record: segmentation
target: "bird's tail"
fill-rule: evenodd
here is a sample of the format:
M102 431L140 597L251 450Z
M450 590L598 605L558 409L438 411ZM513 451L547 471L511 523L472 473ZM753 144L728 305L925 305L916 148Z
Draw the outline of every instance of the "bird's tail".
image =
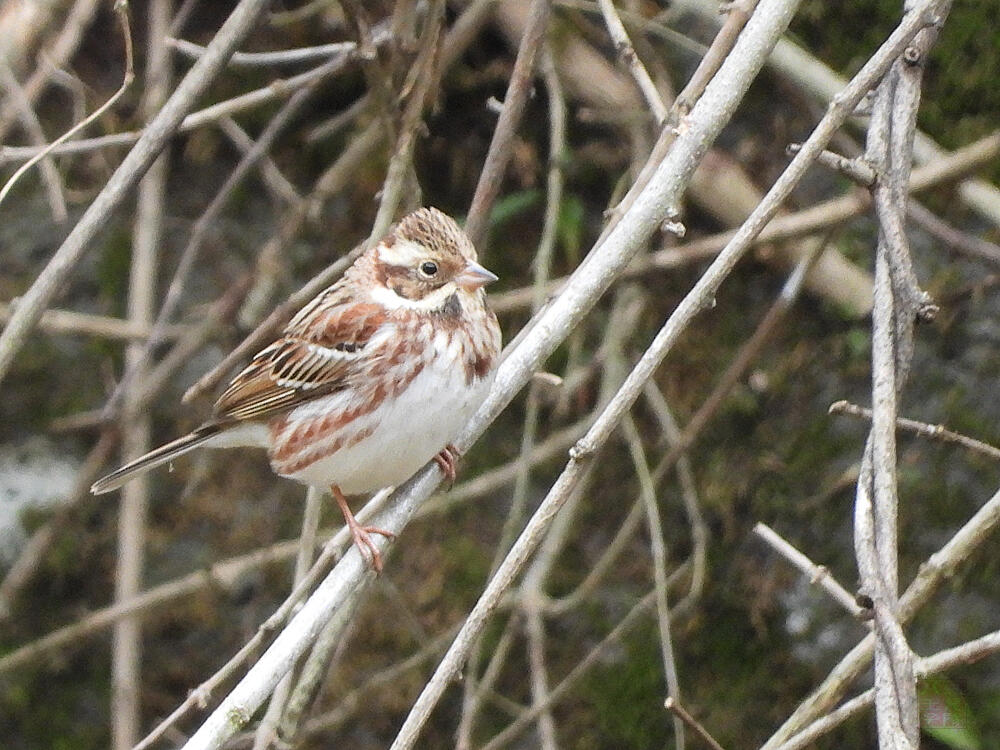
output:
M161 465L199 446L220 432L221 426L215 423L209 423L178 439L159 447L96 481L91 488L92 494L103 494L117 489L139 474Z

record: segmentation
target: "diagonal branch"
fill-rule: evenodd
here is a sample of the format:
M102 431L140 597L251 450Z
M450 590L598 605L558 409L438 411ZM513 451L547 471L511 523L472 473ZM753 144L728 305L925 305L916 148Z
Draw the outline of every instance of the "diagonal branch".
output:
M77 264L98 232L107 224L112 215L145 172L176 130L184 116L219 73L239 42L249 31L266 4L266 0L241 0L208 46L205 55L195 63L151 122L44 269L21 299L7 326L0 335L0 382L5 377L18 353L46 307Z

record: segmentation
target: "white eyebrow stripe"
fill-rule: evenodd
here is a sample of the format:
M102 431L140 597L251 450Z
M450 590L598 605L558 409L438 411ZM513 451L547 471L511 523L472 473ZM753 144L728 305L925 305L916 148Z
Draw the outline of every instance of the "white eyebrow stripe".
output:
M428 256L428 250L420 244L407 239L399 239L391 245L382 244L379 248L379 258L388 265L413 267L416 262Z

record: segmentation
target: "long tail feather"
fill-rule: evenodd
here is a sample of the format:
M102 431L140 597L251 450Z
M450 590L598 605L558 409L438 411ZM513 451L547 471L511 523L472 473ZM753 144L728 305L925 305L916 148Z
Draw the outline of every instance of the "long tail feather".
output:
M220 424L207 424L184 436L157 448L96 481L91 488L92 494L103 494L117 489L139 474L161 465L201 445L206 441L220 432Z

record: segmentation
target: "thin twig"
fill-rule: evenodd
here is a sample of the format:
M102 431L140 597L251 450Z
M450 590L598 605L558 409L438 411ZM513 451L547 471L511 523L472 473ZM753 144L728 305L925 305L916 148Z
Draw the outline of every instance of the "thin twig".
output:
M631 415L627 415L622 421L622 431L634 465L640 488L640 495L644 508L652 555L654 587L656 595L656 607L661 656L669 698L679 702L681 698L680 684L674 651L667 592L667 552L662 523L657 502L655 481L651 473L639 431ZM685 746L685 735L682 721L675 719L674 726L676 747L682 750Z
M523 469L522 463L527 462L532 469L557 457L563 458L566 452L584 433L593 420L593 415L588 415L550 435L545 440L535 444L530 454L526 455L520 454L503 465L484 471L474 478L461 483L446 493L428 499L419 509L417 517L424 517L445 512L472 499L479 498L494 492L516 481Z
M27 96L17 79L6 57L0 56L0 76L8 93L9 98L18 109L23 127L36 147L44 148L46 144L45 134L37 115L32 108ZM41 159L41 175L47 194L54 222L63 223L68 217L62 179L53 158L45 151L45 156Z
M854 617L859 619L865 614L865 610L857 604L854 597L840 585L832 575L827 567L813 563L809 558L767 525L759 522L754 527L753 531L762 539L795 567L805 574L811 584L819 584L831 597Z
M915 671L919 679L942 672L955 666L970 664L1000 652L1000 631L995 631L958 646L943 650L933 655L917 659L915 665ZM868 689L803 729L775 750L802 750L813 745L819 738L844 722L860 713L874 703L874 689Z
M312 565L322 507L323 491L310 486L307 490L301 530L293 575L293 586L300 584ZM254 750L267 750L277 739L277 728L292 687L293 676L290 672L276 687L264 716L256 729L253 746Z
M630 207L655 173L677 136L676 127L691 110L704 91L707 85L731 51L740 33L752 14L759 0L748 0L740 6L734 7L728 14L725 22L713 41L711 46L705 53L695 73L675 100L668 117L668 126L664 127L645 164L625 196L608 214L608 221L602 234L608 234Z
M971 235L952 226L916 201L911 199L907 207L907 217L915 224L938 240L945 243L950 249L1000 265L1000 245Z
M38 324L39 328L47 333L63 335L80 335L128 341L147 339L151 331L151 326L130 320L68 310L50 309L44 312ZM16 305L0 302L0 323L8 323ZM165 339L172 340L181 335L187 327L186 325L172 325L165 332Z
M833 152L824 150L817 158L817 163L837 173L844 175L861 187L871 187L877 179L877 175L874 169L862 158L849 158ZM799 144L790 144L785 151L793 156L799 150Z
M294 64L329 58L333 55L356 51L358 45L354 42L340 42L278 51L249 53L245 52L234 52L228 64L235 67L249 67L276 66ZM199 59L205 52L205 47L186 40L169 37L165 41L169 46L190 59Z
M937 551L922 564L916 576L899 599L898 621L905 626L940 586L954 575L958 567L987 542L1000 524L1000 491L998 491ZM869 666L873 654L875 637L870 634L851 650L834 668L820 686L801 702L792 715L762 746L762 750L775 750L804 728L829 711Z
M205 55L194 64L86 211L44 269L21 299L9 323L0 336L0 382L6 376L19 350L24 344L48 303L84 254L90 243L148 168L180 124L184 114L220 72L235 46L251 28L257 16L264 8L267 0L241 0L212 41Z
M688 726L713 750L725 750L712 736L680 703L671 696L664 701L664 706Z
M152 165L140 182L134 230L135 238L130 269L128 307L130 320L142 325L151 325L155 312L157 266L164 221L165 194L168 172L168 162L162 155ZM138 739L140 730L142 642L141 618L134 616L116 622L112 635L112 670L111 723L112 747L116 750L129 750ZM115 602L128 601L139 594L144 579L146 535L150 482L147 474L123 487L120 501ZM171 0L155 0L149 7L146 87L141 105L144 119L151 120L168 97L172 75L169 57L162 43L169 22ZM122 419L122 457L125 462L135 459L151 449L149 412L137 407L137 390L130 389L124 396ZM133 366L141 360L142 342L133 340L126 352L126 362Z
M420 51L408 78L412 85L407 103L399 123L398 135L383 185L379 207L365 247L371 247L384 236L396 215L404 186L413 169L412 160L417 132L422 123L422 115L429 101L434 98L439 80L441 48L439 42L444 21L445 7L444 0L433 0L429 6L421 38Z
M683 599L678 601L674 609L683 610L694 605L702 594L707 575L708 543L709 532L707 524L702 513L690 458L685 451L678 456L676 463L676 470L681 490L681 494L690 529L691 542L693 548L690 557L690 583L689 588ZM649 381L644 390L645 398L658 421L671 449L676 449L682 440L682 431L677 423L672 410L655 382ZM656 482L663 474L658 467L653 475Z
M512 723L482 746L481 750L497 750L508 745L515 739L537 718L541 711L549 709L563 699L569 692L599 661L609 647L620 642L641 620L642 616L654 607L655 593L651 591L632 606L630 610L601 641L576 664L573 668L548 694L545 702L533 705L522 712Z
M265 154L261 157L259 167L263 181L273 195L275 202L294 203L301 198L294 186L283 174L269 154ZM230 117L225 117L220 119L218 124L219 128L241 152L245 158L249 155L254 147L254 141L241 126Z
M111 109L126 92L134 80L134 68L131 32L128 16L127 2L123 0L116 0L114 7L119 19L125 47L125 70L122 83L119 88L105 103L83 120L65 132L57 139L43 148L17 169L0 190L0 204L23 174L53 151L60 144L67 141L80 131L101 117L106 112Z
M365 592L365 587L359 587L353 594L325 625L303 665L280 720L278 736L285 745L291 744L297 736L308 711L318 694L323 681L330 672L332 663L338 653L343 653L348 642L348 629L357 622L354 616Z
M399 679L441 653L456 630L452 628L444 631L431 639L412 655L363 680L360 685L344 696L339 698L334 709L323 714L311 718L302 726L301 735L305 738L323 732L334 730L342 726L353 713L366 706L365 701L369 695L387 687L398 684Z
M986 456L995 460L1000 460L1000 449L989 444L947 429L942 424L934 425L897 416L896 423L897 428L909 431L927 438L957 444L967 449ZM868 420L872 420L872 410L844 401L837 401L829 406L829 414L844 414Z
M617 53L629 70L655 118L657 125L661 125L666 120L668 112L656 86L635 50L624 26L611 0L597 0L610 36L615 45Z
M91 24L100 4L99 0L76 0L66 17L55 40L46 46L37 57L44 63L38 66L24 85L23 89L29 105L33 105L44 90L54 72L66 66L78 48L87 28ZM4 140L10 128L17 119L16 107L9 105L0 112L0 141Z
M492 206L499 192L505 170L511 155L514 137L530 92L536 54L541 47L547 25L550 7L549 0L532 0L527 23L515 61L503 105L467 216L465 231L478 248L484 238Z
M91 612L83 619L45 635L0 657L0 675L65 648L82 639L103 631L122 618L134 613L146 612L189 596L193 593L215 587L229 588L247 571L291 559L298 548L298 541L293 539L247 554L228 559L182 577L148 589L132 599Z
M562 87L547 44L543 49L540 66L546 86L549 110L549 162L547 178L546 206L541 235L533 264L533 287L536 291L534 311L539 309L544 299L544 288L550 276L562 204L563 176L561 161L566 144L566 104ZM523 523L523 518L528 499L538 427L538 420L541 407L537 384L533 383L529 388L518 456L513 465L515 470L514 485L508 512L491 562L490 571L495 571ZM499 672L501 652L495 649L481 684L477 678L484 645L479 641L467 665L462 708L457 734L457 747L461 750L471 747L474 726L484 689L491 689L492 681ZM525 609L532 662L539 669L544 669L544 625L536 607ZM541 594L540 586L543 576L539 574L525 581L523 599L536 603ZM554 724L551 716L544 711L540 724L542 740L550 745L554 743ZM534 701L543 700L547 689L547 679L533 670L532 691ZM456 492L449 494L449 502L455 502ZM538 587L538 591L527 591L533 583Z

